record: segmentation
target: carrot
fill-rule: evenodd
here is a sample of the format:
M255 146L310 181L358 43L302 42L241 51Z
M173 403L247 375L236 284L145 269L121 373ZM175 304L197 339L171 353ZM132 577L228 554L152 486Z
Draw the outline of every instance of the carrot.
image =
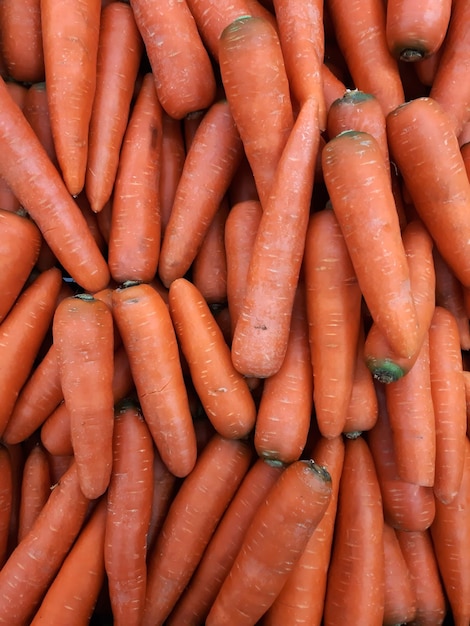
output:
M162 127L161 108L157 98L152 74L147 73L144 78L124 136L114 188L108 250L108 262L113 279L118 283L130 280L151 281L156 274L160 249L161 234L159 200L159 186L160 164L162 153Z
M163 284L168 287L172 281L185 275L194 259L211 222L221 203L242 155L242 144L228 103L225 99L214 103L204 115L196 131L186 157L173 204L161 246L158 271Z
M52 484L48 457L46 451L40 444L35 444L27 456L24 463L21 481L21 495L19 511L18 528L18 535L17 539L19 543L26 536L46 502L48 498Z
M0 395L2 399L0 411L0 434L4 431L20 391L31 371L41 345L45 337L54 313L56 299L60 289L61 281L61 271L55 267L38 275L18 298L14 306L0 325Z
M422 0L418 3L407 0L393 0L387 3L386 14L386 32L387 44L392 54L401 61L416 62L437 52L443 43L449 23L451 12L452 0Z
M113 466L109 488L107 494L107 508L104 544L104 559L114 623L128 625L141 623L144 606L146 587L146 576L147 534L150 522L152 501L153 477L153 442L152 437L139 409L132 401L123 401L116 409L113 438Z
M287 346L293 302L301 267L308 224L313 183L313 174L320 136L317 118L317 106L315 100L307 100L300 111L279 162L268 203L263 206L263 213L253 246L243 304L234 332L231 350L233 362L237 370L247 376L268 377L278 371L284 358Z
M151 285L144 283L131 283L113 291L113 315L121 336L129 361L132 375L144 417L163 461L174 474L180 477L186 476L193 468L197 454L195 433L182 371L177 341L167 305L157 291Z
M160 200L160 211L161 231L163 236L167 225L173 204L179 179L184 165L186 154L182 130L182 122L173 118L164 111L162 111L162 143L161 150L165 157L160 164L159 192Z
M51 127L55 150L64 181L70 193L75 196L81 191L84 185L88 152L88 139L89 127L97 81L97 60L100 22L101 2L97 0L83 0L79 2L67 2L61 5L61 11L57 12L55 4L49 0L40 0L40 17L43 36L44 62Z
M46 151L53 164L58 168L57 157L52 133L49 107L47 91L45 82L38 82L33 84L29 87L25 96L23 111L25 117L35 132Z
M170 505L180 483L178 478L173 474L169 470L162 460L158 450L154 447L153 464L152 470L153 478L152 482L153 486L151 513L147 537L147 551L152 550L157 536L165 519Z
M338 490L344 459L344 440L340 437L327 439L322 436L313 447L312 455L317 463L327 468L332 480L332 495L324 515L311 536L299 559L290 574L280 593L263 618L263 625L268 626L280 626L290 623L307 624L311 626L320 626L322 618L327 579L328 565L330 560L337 506Z
M327 437L337 437L344 429L352 390L361 317L361 302L362 296L344 237L334 211L330 209L314 212L310 218L306 239L304 261L306 288L307 315L309 330L310 353L313 372L313 396L316 420L321 434Z
M467 425L465 385L463 377L463 366L457 327L454 316L448 311L437 305L429 332L429 347L431 394L434 410L436 437L436 454L434 492L437 500L449 503L458 492L463 472L465 453L465 440Z
M52 490L47 501L27 535L17 545L0 571L0 594L2 610L0 614L0 622L10 626L28 623L61 565L66 555L80 531L88 509L89 501L81 491L78 478L77 465L73 463Z
M217 432L228 438L246 437L255 425L256 407L246 380L233 366L230 355L230 350L206 302L195 285L185 278L179 278L171 283L169 291L169 301L170 313L183 354L188 364L192 382L205 411Z
M462 284L466 286L470 284L468 265L470 250L470 215L468 209L470 205L470 184L465 169L457 138L454 133L449 118L437 101L431 98L418 98L399 107L387 117L387 130L391 155L399 169L416 210L430 233L438 250ZM446 185L436 185L436 176L446 181Z
M328 142L322 152L323 174L333 209L343 233L360 288L373 320L385 335L392 348L402 357L410 358L419 348L419 338L417 314L410 287L410 275L388 172L382 152L376 139L367 132L345 131ZM367 232L368 225L372 231Z
M394 109L404 101L404 94L397 62L389 51L386 38L386 10L383 2L379 0L356 1L346 5L340 0L327 0L325 4L332 22L338 45L343 55L356 88L366 93L370 93L378 99L385 114Z
M0 569L4 565L9 555L9 539L12 517L13 519L13 502L14 498L13 493L14 489L13 466L8 448L2 444L0 447L0 541Z
M111 195L118 167L120 151L128 121L131 103L134 93L135 84L143 52L143 45L131 7L125 3L116 1L109 4L101 10L99 38L96 69L96 87L89 125L87 166L85 176L85 191L94 212L101 211Z
M181 119L192 112L205 109L211 105L215 97L216 85L209 55L202 42L193 16L185 0L175 3L168 0L151 1L147 0L131 0L130 4L142 37L155 81L158 98L164 110L173 118Z
M300 106L309 98L317 100L319 128L323 131L326 127L326 120L327 112L323 90L322 69L324 52L323 2L315 0L294 3L283 0L274 0L273 5L288 78L293 98Z
M105 500L100 500L89 519L80 532L75 543L66 557L42 601L30 624L36 626L46 623L50 626L57 626L65 622L71 626L77 626L81 624L88 623L91 618L104 578L103 546L104 542L105 524L107 518Z
M0 307L0 323L4 320L23 288L39 256L42 237L40 232L34 222L21 212L16 213L0 209L0 263L2 267L2 272L0 280L0 289L2 296Z
M434 549L447 598L449 602L454 623L458 626L462 626L470 622L470 582L468 574L468 565L466 557L470 548L470 525L469 521L470 509L470 440L465 436L463 440L465 451L463 477L457 493L451 502L445 503L436 497L436 516L430 528Z
M9 77L19 82L36 82L44 79L43 33L41 25L41 0L30 0L20 3L9 0L3 0L0 18L1 46L1 52Z
M232 179L228 192L231 207L238 203L248 200L259 200L259 198L252 170L245 153L243 153L241 161Z
M11 506L9 516L8 541L7 552L7 558L18 544L19 519L21 500L21 494L22 478L26 456L26 452L25 447L21 444L5 444L9 455L9 460L11 468ZM5 475L8 476L8 468Z
M326 110L328 111L332 103L343 96L347 90L347 88L341 80L324 61L321 69L323 89Z
M216 433L202 451L192 472L185 478L171 504L167 515L148 560L147 591L142 626L163 624L189 581L200 560L217 524L247 471L252 457L251 448L243 441L224 438Z
M436 292L436 278L435 264L433 260L434 245L431 236L419 218L409 221L402 232L402 239L409 267L411 290L419 325L419 342L421 346L428 332L434 311ZM366 363L376 379L382 382L391 382L397 380L409 372L418 357L419 350L410 357L404 358L394 353L385 335L376 324L372 324L367 335L364 351Z
M277 165L293 125L293 117L289 84L278 34L269 20L261 17L244 16L236 19L223 29L219 41L219 63L223 87L244 146L245 152L253 173L259 197L264 208L270 195L275 176Z
M266 458L279 460L287 464L299 459L305 447L312 417L313 405L313 381L308 338L308 327L304 285L299 285L294 302L290 333L285 358L278 372L264 381L257 413L254 436L254 445L259 456Z
M52 333L58 361L60 379L66 407L70 415L71 435L73 451L77 464L81 488L88 499L95 499L104 493L109 484L112 462L112 439L114 416L114 403L112 391L113 365L113 321L110 309L101 301L88 294L81 294L64 299L57 307L54 315Z
M207 626L230 624L254 624L274 602L312 534L325 514L332 492L331 478L327 470L311 460L298 460L289 465L281 474L257 509L251 523L244 536L242 544L213 604L206 620Z
M208 544L199 564L185 590L167 620L167 626L201 623L205 620L221 586L230 569L243 541L245 535L259 506L284 469L284 464L258 458L245 476Z

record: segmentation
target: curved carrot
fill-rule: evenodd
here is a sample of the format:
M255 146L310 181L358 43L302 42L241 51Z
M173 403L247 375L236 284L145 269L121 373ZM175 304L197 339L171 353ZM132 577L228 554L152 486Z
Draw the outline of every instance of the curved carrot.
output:
M292 307L299 277L309 217L314 171L320 136L317 118L317 103L313 100L307 100L302 107L283 151L270 192L269 201L263 207L263 211L253 247L249 268L243 306L236 324L231 349L232 359L236 369L245 375L265 378L278 371L284 358L288 340Z
M261 202L264 207L270 195L278 162L293 125L293 115L288 81L278 34L269 20L261 17L244 16L237 19L223 29L219 41L219 63L224 90L243 143L246 155L251 167Z
M161 107L157 99L152 73L147 73L144 77L124 135L114 187L111 214L111 222L108 245L108 263L112 277L118 284L130 280L149 281L153 279L157 270L160 247L161 234L159 200L159 186L160 164L162 156L162 128Z
M147 592L142 626L154 626L163 624L189 581L201 558L204 551L212 536L216 526L227 506L248 470L252 455L251 448L243 441L223 438L216 433L202 451L191 474L185 478L173 500L154 546L149 556L147 582Z
M214 100L216 88L215 78L208 53L202 42L194 19L185 1L175 2L168 0L131 0L131 6L140 32L144 42L146 51L154 77L158 97L164 110L173 118L181 119L192 112L206 109Z
M43 38L45 75L51 127L56 155L64 181L70 193L75 196L81 191L84 185L88 152L88 133L96 86L97 72L97 58L100 24L101 0L72 0L62 3L59 11L55 3L48 0L40 0L41 12L40 16Z
M95 499L104 493L109 483L112 464L112 437L114 417L114 401L112 391L113 365L113 322L110 309L101 301L88 294L81 294L64 299L56 308L52 326L53 340L56 350L60 378L65 404L70 416L72 446L77 465L81 487L85 495L91 499Z
M40 444L36 444L31 450L27 456L24 463L21 482L21 496L19 508L18 531L17 539L19 543L26 536L49 497L52 484L48 456L44 448Z
M131 283L113 291L113 315L121 336L128 357L133 378L143 414L162 459L170 470L179 477L186 476L193 468L197 454L195 433L182 371L178 345L168 308L160 294L148 283Z
M8 448L4 445L0 445L0 544L0 569L4 564L9 556L10 544L10 531L12 524L14 501L14 480L13 473L14 469ZM17 535L15 538L15 546L17 539Z
M179 278L171 283L169 291L169 302L170 312L179 342L190 371L192 383L205 410L216 431L226 438L237 438L247 436L255 425L256 407L246 380L233 366L230 356L230 350L206 302L195 285L185 278Z
M53 317L57 298L61 284L61 271L57 268L52 268L40 274L23 292L7 316L0 325L0 394L2 401L0 408L0 434L4 431L19 393L30 373L39 350L48 330Z
M327 143L322 153L323 173L325 182L334 211L343 233L360 288L373 319L385 335L390 344L399 355L409 358L418 350L420 341L416 310L410 287L410 274L402 239L399 222L387 167L377 140L371 134L360 131L345 131ZM368 225L372 230L367 233Z
M107 495L107 510L104 543L104 559L113 618L116 625L122 624L128 626L141 623L145 600L147 567L146 563L147 549L147 534L150 522L152 503L153 475L153 439L137 405L124 401L116 409L113 437L113 467Z
M162 282L168 287L172 281L185 275L194 259L211 222L221 203L240 160L243 150L239 134L235 124L229 104L225 99L214 103L203 116L188 150L161 246L158 271Z
M96 69L96 87L89 125L87 166L85 176L85 191L94 212L100 212L111 196L118 166L120 150L128 121L131 103L143 50L143 43L137 27L132 9L126 2L112 2L101 10L99 38Z

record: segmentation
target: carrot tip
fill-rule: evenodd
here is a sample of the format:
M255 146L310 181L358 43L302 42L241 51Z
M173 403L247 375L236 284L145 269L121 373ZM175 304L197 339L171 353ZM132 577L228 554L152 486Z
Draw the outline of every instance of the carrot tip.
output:
M388 384L397 381L405 375L405 371L400 366L393 362L388 360L378 361L374 359L367 359L367 366L375 379L382 383Z

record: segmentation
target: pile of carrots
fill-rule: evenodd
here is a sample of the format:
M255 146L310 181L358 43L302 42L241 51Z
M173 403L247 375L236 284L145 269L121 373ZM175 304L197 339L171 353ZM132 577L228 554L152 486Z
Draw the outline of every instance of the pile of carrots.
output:
M222 626L470 625L470 170L470 3L466 0L178 0L2 0L0 16L0 625Z

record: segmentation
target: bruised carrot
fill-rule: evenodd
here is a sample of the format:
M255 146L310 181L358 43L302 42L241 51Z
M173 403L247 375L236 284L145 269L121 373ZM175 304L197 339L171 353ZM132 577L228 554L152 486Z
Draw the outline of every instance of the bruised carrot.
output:
M0 622L10 626L28 623L61 565L66 555L79 533L88 509L89 501L81 491L78 478L77 465L73 463L52 490L47 501L27 535L17 545L0 571L0 595L2 607Z
M113 465L110 483L107 495L107 507L104 546L104 560L114 624L132 625L141 623L144 606L146 587L146 578L147 534L150 522L152 501L153 477L153 439L137 405L124 401L116 409L113 437Z
M308 99L302 107L280 158L268 202L263 207L263 212L253 246L243 304L235 327L231 349L232 360L237 370L245 375L265 378L278 371L284 358L287 346L293 302L301 268L309 217L314 174L314 166L319 145L319 133L316 102Z
M10 542L9 541L10 529L12 525L11 522L13 515L13 494L14 490L13 481L13 467L12 462L8 448L4 445L0 445L0 515L0 569L4 565L9 555Z
M343 233L360 288L373 320L380 328L395 351L402 357L411 357L419 348L418 320L410 286L410 274L403 243L388 170L377 140L369 132L345 131L328 142L322 152L323 174L333 209ZM368 224L372 232L367 233Z
M215 97L216 86L214 74L208 53L202 42L194 19L185 0L176 3L169 0L150 1L146 0L131 0L130 4L142 37L155 81L158 98L164 110L173 118L181 119L192 112L205 109L211 105Z
M193 469L197 454L195 433L182 371L177 341L167 305L156 289L146 283L130 283L114 290L112 300L113 315L121 336L129 361L132 374L144 417L163 461L174 474L180 477L185 476Z
M250 446L244 441L223 438L216 433L202 451L192 472L185 478L171 504L167 515L148 560L147 591L142 626L154 626L163 624L189 581L200 560L217 524L249 468L252 455Z
M87 166L85 176L85 191L94 212L101 211L112 193L119 161L119 155L127 124L136 81L143 50L143 45L131 7L126 3L116 1L109 4L101 10L99 37L96 68L96 87L89 125Z
M164 111L162 111L162 143L161 150L165 157L160 164L159 192L160 200L160 218L162 235L164 234L169 218L173 204L179 179L183 168L186 155L181 121L173 118Z
M97 80L97 61L101 6L100 0L85 0L62 3L60 13L56 5L49 0L40 0L40 17L43 36L45 75L51 127L56 155L63 178L69 192L75 196L82 190L84 185L88 152L88 134Z
M164 285L168 287L172 281L185 275L194 259L211 222L221 203L242 155L243 149L239 134L235 124L229 104L225 99L214 103L204 115L197 129L193 140L188 150L161 246L158 273Z
M311 460L298 460L286 467L258 507L245 534L239 551L209 612L206 622L207 626L231 624L255 624L274 602L311 536L323 517L331 498L332 491L331 478L327 470Z
M81 530L76 541L69 552L49 588L31 622L31 626L35 626L46 623L50 626L58 626L65 622L71 626L78 626L90 620L104 579L104 569L103 550L106 516L105 500L101 500L91 514L89 519Z
M327 437L335 437L342 433L346 423L347 411L351 397L361 319L361 302L362 296L344 237L334 211L330 209L314 212L310 218L305 244L304 267L311 362L313 371L313 396L316 420L321 434Z
M253 173L260 200L263 208L269 198L277 166L293 124L293 116L289 85L278 34L269 20L261 17L253 17L249 15L236 19L223 29L219 41L219 62L223 87L244 146L245 152Z
M170 312L182 352L188 364L192 382L205 411L217 432L228 438L246 437L255 425L256 407L246 380L233 366L230 355L230 349L206 302L195 285L185 278L179 278L171 283L169 291L169 304Z
M54 267L39 274L23 292L17 300L14 306L0 325L0 394L2 398L0 413L0 434L4 431L19 393L30 373L39 350L48 330L54 314L56 300L61 284L61 273L59 269Z
M161 107L157 99L152 73L147 73L144 78L126 129L120 154L113 194L110 231L108 246L108 262L113 279L118 283L130 280L149 281L153 279L157 271L161 234L159 198L159 187L160 165L162 154L162 130Z
M19 510L18 529L18 543L28 533L38 515L47 501L52 486L48 456L44 448L40 444L36 444L31 450L25 460L23 468L21 484L21 497Z
M109 483L112 464L112 439L114 416L114 403L112 390L113 368L113 321L110 309L101 300L93 298L90 294L80 294L65 299L58 305L54 315L52 333L58 361L60 379L66 407L70 415L71 439L82 491L90 499L95 499L104 493Z

